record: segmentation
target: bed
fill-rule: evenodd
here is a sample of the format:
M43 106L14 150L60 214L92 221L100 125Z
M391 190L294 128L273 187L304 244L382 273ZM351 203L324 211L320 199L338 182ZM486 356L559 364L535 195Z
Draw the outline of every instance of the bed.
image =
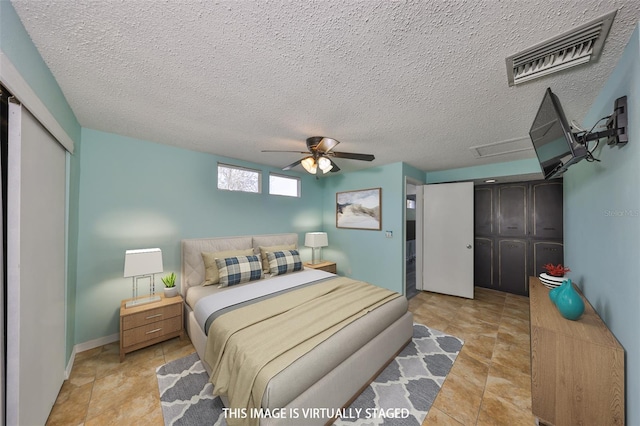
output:
M320 408L335 409L348 406L357 396L411 339L413 320L405 296L386 299L365 315L361 316L344 326L269 379L258 405L266 411L285 409L289 412ZM212 253L251 250L259 257L265 254L265 248L298 246L298 234L280 234L182 240L181 292L185 301L185 321L187 332L207 371L211 374L213 369L206 361L208 339L206 331L215 330L219 322L213 321L212 329L205 321L202 306L205 300L216 302L224 297L233 299L236 292L264 291L262 282L251 282L221 289L216 285L202 286L206 274L203 253ZM345 279L323 271L311 269L269 278L263 278L264 282L275 288L292 285L296 290L299 284L283 283L290 280L302 282L301 287L316 287L319 282L335 283ZM292 419L288 417L260 417L259 422L262 426L291 424L300 425L319 425L328 423L333 419L316 412L313 416ZM229 400L222 394L224 404L229 408Z

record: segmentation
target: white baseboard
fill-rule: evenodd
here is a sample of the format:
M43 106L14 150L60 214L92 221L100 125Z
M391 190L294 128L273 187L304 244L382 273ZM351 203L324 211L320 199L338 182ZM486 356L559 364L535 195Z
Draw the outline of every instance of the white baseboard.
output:
M118 341L120 337L118 332L114 334L75 345L66 368L65 371L65 379L68 379L70 375L72 369L76 354L82 352L98 347Z
M111 335L92 340L82 343L78 344L74 346L74 352L77 353L92 349L101 346L115 342L119 340L119 332Z

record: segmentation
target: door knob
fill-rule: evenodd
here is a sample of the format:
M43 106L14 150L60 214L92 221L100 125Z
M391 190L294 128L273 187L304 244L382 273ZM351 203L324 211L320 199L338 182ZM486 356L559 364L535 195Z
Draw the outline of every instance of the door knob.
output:
M472 247L471 243L470 245L469 243L466 247L467 249L471 249Z

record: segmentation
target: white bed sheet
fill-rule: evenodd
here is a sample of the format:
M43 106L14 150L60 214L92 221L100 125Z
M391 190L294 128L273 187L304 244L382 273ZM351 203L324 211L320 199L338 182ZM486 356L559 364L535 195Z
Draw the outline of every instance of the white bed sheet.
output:
M216 288L217 291L201 297L196 301L192 301L189 305L193 307L195 318L199 325L204 331L205 323L211 314L220 310L234 305L293 288L319 280L336 276L333 274L325 271L308 268L298 272L272 277L250 282L243 285L220 288ZM195 288L191 288L187 291L191 292ZM218 287L216 286L206 286L209 287ZM188 294L187 298L190 299Z

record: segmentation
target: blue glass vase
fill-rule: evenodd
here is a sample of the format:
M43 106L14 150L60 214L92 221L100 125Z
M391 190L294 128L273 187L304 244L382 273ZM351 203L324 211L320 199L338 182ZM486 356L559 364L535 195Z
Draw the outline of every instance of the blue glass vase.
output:
M560 286L554 296L550 296L556 305L561 315L565 318L571 320L578 320L583 313L585 308L582 298L575 290L570 279L568 279Z

